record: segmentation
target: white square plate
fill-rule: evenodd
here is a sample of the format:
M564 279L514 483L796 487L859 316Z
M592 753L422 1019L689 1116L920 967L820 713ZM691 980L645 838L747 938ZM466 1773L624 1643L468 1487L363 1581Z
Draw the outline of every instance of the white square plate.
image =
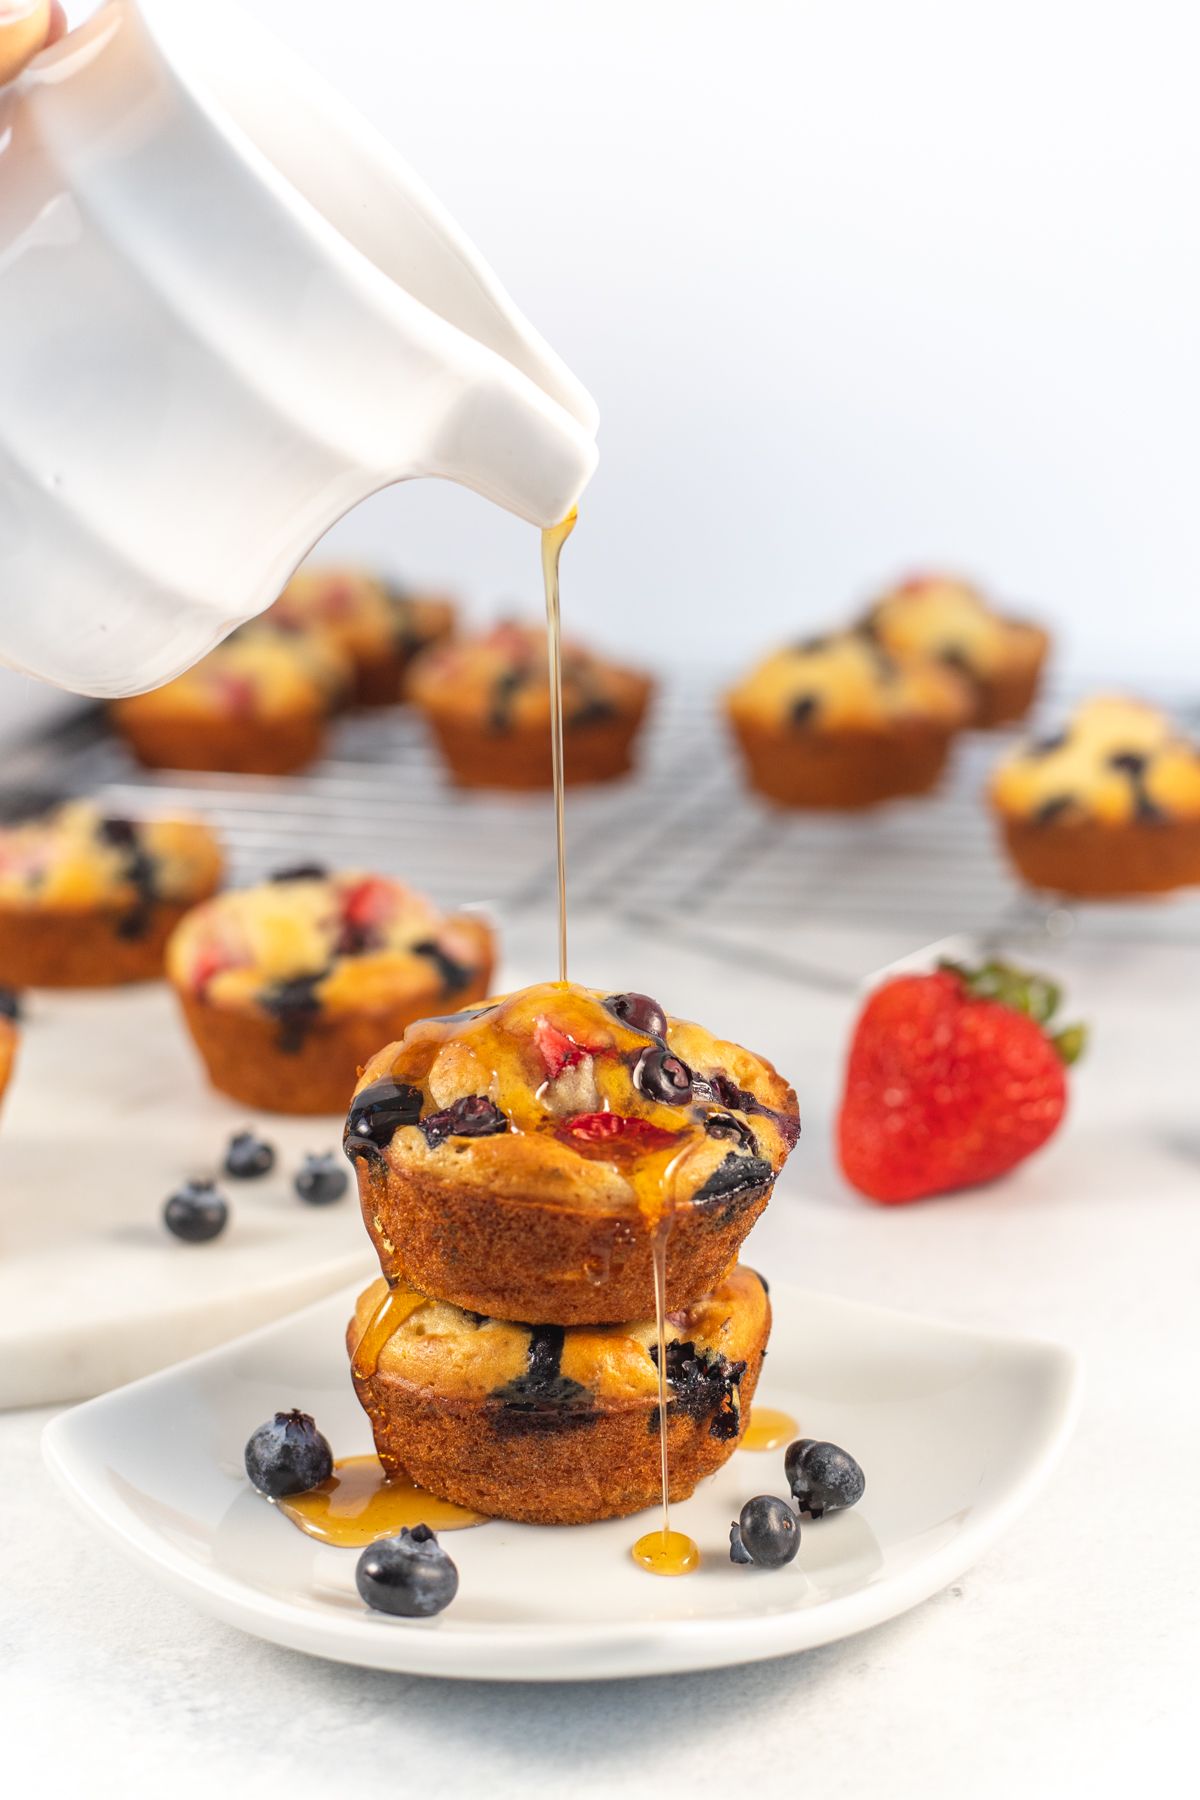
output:
M213 1615L268 1640L344 1662L414 1673L471 1678L554 1680L679 1672L761 1659L825 1643L886 1620L936 1592L960 1574L1032 1499L1070 1434L1081 1386L1076 1358L1062 1347L966 1330L773 1284L774 1327L760 1398L795 1415L804 1434L839 1442L863 1463L868 1491L857 1509L804 1527L798 1560L778 1573L731 1565L727 1528L747 1497L784 1490L782 1454L741 1452L671 1516L702 1548L701 1570L676 1580L652 1577L633 1565L629 1547L653 1516L576 1528L536 1528L497 1521L445 1538L462 1576L457 1600L440 1618L416 1623L367 1612L354 1590L355 1551L317 1545L249 1489L241 1467L244 1440L271 1411L296 1405L312 1413L339 1457L371 1449L368 1427L351 1390L342 1338L354 1291L332 1296L237 1341L66 1412L50 1422L43 1441L48 1464L73 1500L123 1548Z

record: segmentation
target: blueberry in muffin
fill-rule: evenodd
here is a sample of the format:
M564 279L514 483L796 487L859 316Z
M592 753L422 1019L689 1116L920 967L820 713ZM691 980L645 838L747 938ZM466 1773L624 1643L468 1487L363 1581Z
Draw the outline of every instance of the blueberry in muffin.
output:
M114 817L89 802L70 802L32 819L0 828L0 983L11 987L95 987L156 978L162 975L165 943L185 911L217 890L223 865L217 840L208 827L190 819Z
M258 887L228 892L193 910L180 924L168 946L167 969L213 1085L247 1107L303 1114L344 1113L359 1068L380 1042L427 1015L483 997L491 980L494 938L488 925L473 915L445 915L398 880L360 872L327 873L309 864Z
M452 778L462 786L513 789L549 788L552 783L547 635L544 629L507 621L484 633L443 645L416 659L409 678L407 694L426 719ZM652 695L653 684L647 675L612 663L566 640L562 646L565 779L569 785L608 780L628 772L632 762L632 746Z
M1049 636L1039 625L995 611L977 589L961 579L942 574L927 574L910 578L882 595L870 609L865 624L881 645L894 651L933 657L959 672L969 683L973 698L972 724L984 728L1023 718L1034 698L1049 646Z
M971 693L960 675L929 657L891 651L862 631L845 631L799 641L776 651L753 668L727 695L726 706L751 785L768 799L793 808L857 809L931 789L942 773L953 738L970 717Z
M346 567L306 566L295 573L266 617L285 630L317 631L332 640L353 666L353 697L357 704L371 706L393 703L402 698L405 675L414 656L453 634L454 606L443 596L403 591L366 572Z
M1180 732L1163 712L1138 700L1100 695L1081 705L1063 728L1020 744L993 772L989 796L1016 871L1031 887L1063 895L1116 898L1163 892L1200 882L1200 747Z
M335 643L317 632L286 632L259 621L237 631L183 675L154 690L110 703L109 718L136 758L147 767L274 775L300 770L322 754L329 716L344 700L352 680L352 664Z
M344 1146L357 1171L363 1214L386 1276L402 1273L423 1292L494 1318L569 1325L654 1316L654 1242L667 1232L666 1303L673 1312L718 1286L735 1263L740 1245L764 1206L799 1131L795 1093L767 1061L694 1025L670 1017L647 995L606 994L567 983L545 983L445 1018L425 1019L367 1061L351 1101Z
M435 1495L494 1517L548 1524L575 1524L622 1516L656 1503L661 1495L657 1334L653 1314L634 1323L563 1326L511 1322L430 1298L397 1273L392 1283L377 1279L360 1297L346 1336L356 1391L372 1425L378 1456L389 1473L404 1472ZM667 1316L667 1432L671 1501L684 1501L702 1478L719 1468L736 1447L749 1412L770 1328L770 1306L760 1277L738 1265L712 1289Z

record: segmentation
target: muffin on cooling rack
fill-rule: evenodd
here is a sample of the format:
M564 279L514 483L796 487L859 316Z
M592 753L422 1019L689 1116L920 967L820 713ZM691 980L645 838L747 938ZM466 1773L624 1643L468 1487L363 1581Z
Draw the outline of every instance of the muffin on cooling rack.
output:
M323 750L328 716L348 692L353 670L343 652L318 634L286 632L254 623L235 633L185 674L155 690L110 703L109 717L138 760L148 767L274 775L292 772L312 762Z
M378 1454L388 1472L404 1471L430 1493L492 1516L544 1524L578 1524L629 1514L656 1503L661 1493L657 1332L653 1315L639 1323L571 1327L510 1323L428 1298L400 1278L391 1288L379 1279L360 1296L347 1336L356 1391L371 1422ZM753 1270L738 1266L707 1294L671 1314L666 1325L667 1447L671 1500L686 1500L701 1479L723 1465L737 1445L760 1372L771 1321L765 1286Z
M88 802L68 803L33 819L0 829L0 984L7 986L94 987L155 978L163 973L164 943L187 909L216 892L223 867L216 837L205 825L188 819L112 817Z
M19 1011L16 996L8 989L0 987L0 1104L3 1099L13 1072L18 1042L18 1023Z
M985 728L1023 718L1034 698L1049 646L1048 634L1037 625L993 611L979 591L962 580L935 574L913 577L884 594L870 609L865 624L883 646L897 652L919 654L934 658L957 670L969 682L974 698L972 724Z
M168 944L167 970L214 1087L246 1105L270 1111L306 1114L345 1112L359 1067L380 1043L427 1015L483 997L488 988L494 958L491 928L473 915L442 915L427 900L396 880L357 872L331 873L309 864L282 871L263 886L227 892L188 913Z
M358 1176L364 1218L386 1276L403 1274L424 1292L491 1317L568 1324L620 1321L654 1314L654 1246L665 1241L667 1310L689 1306L724 1279L799 1133L795 1094L768 1062L687 1022L670 1018L645 994L612 995L553 981L518 991L490 1005L419 1023L366 1063L353 1097L344 1142Z
M463 786L520 789L548 788L552 782L547 634L543 629L507 621L481 634L435 648L415 661L408 683L408 695L425 715L453 779ZM603 781L620 776L631 768L631 748L654 688L649 676L609 662L574 644L562 643L565 778L568 784Z
M1000 763L993 775L989 793L1011 858L1022 879L1035 888L1070 896L1116 897L1163 892L1200 882L1200 747L1177 730L1163 712L1135 700L1103 695L1081 705L1061 731L1026 741Z
M769 799L794 808L855 809L930 790L941 776L952 740L970 717L971 695L961 676L930 658L891 652L866 633L850 631L806 639L772 654L754 668L727 694L726 705L751 785Z
M298 570L268 614L268 619L287 630L318 630L333 641L353 665L355 701L367 706L393 703L402 697L404 678L410 662L419 652L451 635L454 625L454 606L445 597L399 591L366 572L331 566L312 566Z

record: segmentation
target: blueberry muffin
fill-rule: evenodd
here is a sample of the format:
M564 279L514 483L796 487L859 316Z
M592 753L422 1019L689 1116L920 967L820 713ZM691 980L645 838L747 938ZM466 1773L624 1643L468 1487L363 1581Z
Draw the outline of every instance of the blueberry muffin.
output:
M0 1101L1 1105L13 1072L18 1042L18 1025L19 1011L16 997L10 989L0 988Z
M409 697L425 716L453 779L465 787L536 789L552 786L550 699L546 630L509 622L478 636L460 639L423 655L414 663L408 686ZM608 662L565 640L562 646L565 781L569 784L605 781L630 770L632 745L652 694L653 684L646 675Z
M223 866L217 839L205 825L188 819L111 817L90 803L69 803L33 819L0 828L0 985L95 988L162 976L166 940L189 908L216 892Z
M366 573L347 568L314 566L302 568L294 576L266 617L284 629L306 631L317 630L335 643L353 667L353 698L358 704L370 706L394 703L402 697L405 675L411 660L421 651L453 634L455 609L447 598L401 591Z
M357 872L330 874L315 864L282 871L264 886L228 892L187 914L168 944L166 969L179 997L186 1020L215 1087L247 1106L277 1112L307 1114L345 1112L359 1069L382 1039L399 1034L419 1018L484 997L492 977L493 943L491 928L473 915L442 916L428 901L396 880Z
M959 674L928 658L890 651L864 632L846 631L804 640L773 653L750 671L727 696L726 705L750 784L768 799L793 808L857 809L931 789L942 774L952 740L970 716L971 693Z
M1134 700L1105 696L1092 699L1078 709L1063 730L1025 742L999 764L991 780L990 795L1010 857L1022 878L1033 887L1065 895L1115 897L1162 892L1200 882L1200 747L1177 730L1160 710Z
M348 693L353 671L342 650L316 633L284 632L258 622L235 633L183 675L155 690L110 703L109 719L140 762L149 767L275 775L292 772L314 761L324 749L328 717Z
M366 1063L351 1104L344 1145L357 1170L364 1219L386 1276L403 1274L423 1291L489 1317L565 1324L609 1322L654 1315L654 1245L666 1242L666 1306L674 1312L720 1284L766 1200L799 1131L795 1094L768 1062L687 1022L670 1018L646 995L600 993L565 982L522 989L485 1007L419 1023Z
M391 1288L379 1279L361 1295L347 1335L356 1390L371 1422L378 1454L387 1471L405 1471L431 1493L491 1516L544 1524L577 1524L623 1516L657 1503L661 1496L657 1333L653 1315L639 1323L569 1327L510 1323L431 1299L398 1278ZM682 1501L737 1448L759 1375L771 1322L765 1285L751 1269L738 1266L707 1295L670 1314L666 1324L667 1444L671 1501Z
M959 672L969 682L973 696L973 725L988 728L1023 718L1034 698L1049 646L1049 636L1037 625L995 612L976 589L960 580L939 574L912 578L882 596L871 609L865 624L882 645L893 651L931 656Z

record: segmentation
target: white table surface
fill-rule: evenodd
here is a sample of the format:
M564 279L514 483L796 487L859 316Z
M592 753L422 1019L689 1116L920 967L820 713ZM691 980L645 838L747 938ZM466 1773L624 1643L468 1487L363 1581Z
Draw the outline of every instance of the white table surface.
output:
M753 1261L769 1273L856 1297L1063 1339L1084 1353L1089 1379L1082 1424L1059 1472L1033 1512L961 1582L907 1616L843 1644L768 1664L689 1677L546 1688L441 1682L357 1671L266 1646L198 1615L90 1533L49 1485L37 1449L46 1410L0 1415L0 1737L7 1791L107 1795L487 1796L734 1794L966 1798L1185 1791L1166 1771L1192 1750L1191 1716L1200 1641L1200 1547L1193 1500L1200 1486L1198 1278L1200 1274L1200 1068L1195 1034L1200 951L1072 946L1040 961L1064 973L1097 1035L1078 1077L1070 1122L1052 1146L1010 1180L968 1196L887 1211L848 1193L833 1169L829 1130L853 1000L740 973L670 943L635 943L598 923L579 933L578 978L643 989L776 1057L801 1092L805 1137L753 1241ZM845 935L820 947L847 968L866 968L912 947Z

